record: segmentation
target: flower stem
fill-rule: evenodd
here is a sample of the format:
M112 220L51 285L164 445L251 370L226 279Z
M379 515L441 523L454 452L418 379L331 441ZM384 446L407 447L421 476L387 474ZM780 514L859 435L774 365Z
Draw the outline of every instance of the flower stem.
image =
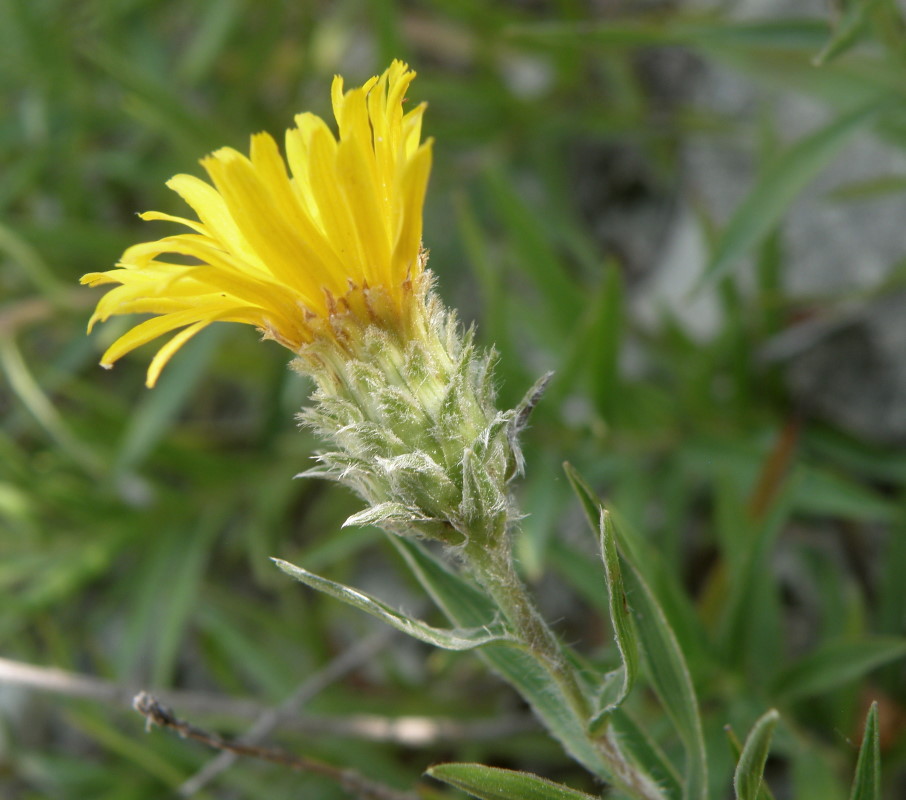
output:
M515 636L527 646L532 656L546 671L556 683L581 727L586 730L592 711L589 699L582 688L576 671L564 656L560 643L537 609L516 571L506 536L498 547L467 546L465 554L472 572L499 608ZM654 781L624 754L618 741L608 729L600 737L587 733L588 738L606 766L609 780L629 796L642 800L664 800L664 795Z
M494 601L518 639L526 645L533 656L555 680L577 716L584 721L588 720L591 714L589 703L579 684L575 673L564 658L559 641L536 608L516 571L508 541L505 546L488 549L484 547L466 549L466 554L475 576Z

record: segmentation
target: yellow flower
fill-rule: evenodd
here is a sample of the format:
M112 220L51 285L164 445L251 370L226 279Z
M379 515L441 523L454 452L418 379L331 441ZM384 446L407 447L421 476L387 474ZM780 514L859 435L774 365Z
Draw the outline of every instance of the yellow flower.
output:
M109 367L124 354L168 332L182 329L157 352L148 369L147 386L153 386L166 362L194 334L216 320L248 323L296 353L318 335L332 335L331 318L341 311L387 327L405 321L424 266L421 254L422 210L431 161L431 141L419 142L424 103L403 114L404 95L415 73L396 60L383 74L344 94L342 77L333 80L332 103L339 130L338 140L323 120L310 112L297 115L285 141L287 167L273 138L265 132L251 136L250 158L231 148L222 148L201 161L214 186L188 174L177 175L167 183L197 213L198 221L156 212L142 213L142 219L177 222L193 230L128 248L114 270L86 274L80 281L88 285L120 284L101 297L88 328L116 314L149 313L160 315L142 322L115 341L102 357L101 366ZM161 259L169 255L197 262L190 265Z

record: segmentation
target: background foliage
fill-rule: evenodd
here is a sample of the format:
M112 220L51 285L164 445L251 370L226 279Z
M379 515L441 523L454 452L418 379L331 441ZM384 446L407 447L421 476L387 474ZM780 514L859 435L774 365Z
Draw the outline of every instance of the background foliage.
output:
M869 323L903 307L901 224L906 177L903 73L906 37L895 3L852 1L791 18L756 4L509 2L454 0L301 3L0 0L0 411L0 653L7 658L98 676L125 687L174 688L276 704L373 628L372 621L285 578L267 558L275 555L415 610L425 602L377 530L339 528L358 504L339 489L290 477L305 468L316 442L293 421L309 390L278 347L237 326L211 329L178 354L152 393L142 387L146 359L139 352L105 374L95 364L124 321L82 336L96 293L75 286L80 274L109 266L128 244L159 235L134 212L182 210L163 182L221 144L244 149L249 131L283 131L299 109L327 114L329 78L338 71L354 84L402 56L420 73L411 94L430 103L425 130L437 139L425 234L442 295L500 351L501 403L513 404L543 370L558 373L527 434L528 477L518 490L528 514L518 546L523 571L562 634L598 662L617 664L596 550L559 464L568 458L600 491L622 526L647 542L647 573L689 662L702 707L714 798L729 793L734 755L723 726L742 736L770 706L781 712L767 774L779 797L846 798L868 704L879 700L886 797L903 797L906 756L905 430L895 412L906 405L902 341L880 340ZM395 637L353 674L321 691L303 710L309 728L275 734L288 750L321 757L405 788L431 764L450 759L526 769L592 792L595 788L523 714L516 699L469 655L439 653ZM6 798L158 798L204 766L211 753L163 734L145 735L140 717L122 707L0 686L0 788ZM204 790L216 797L343 797L333 784L261 764L241 762ZM847 234L865 270L840 271L826 245L841 233L819 224L829 207L844 221L868 212L873 226ZM669 753L682 748L644 688L634 690L632 710ZM866 139L884 144L875 171L826 182ZM237 734L250 724L225 703L206 703L195 720ZM405 715L421 716L431 735L403 740L374 724ZM700 258L674 257L683 235L699 238ZM839 411L868 401L869 426ZM741 162L715 185L714 163ZM790 229L795 212L820 221Z

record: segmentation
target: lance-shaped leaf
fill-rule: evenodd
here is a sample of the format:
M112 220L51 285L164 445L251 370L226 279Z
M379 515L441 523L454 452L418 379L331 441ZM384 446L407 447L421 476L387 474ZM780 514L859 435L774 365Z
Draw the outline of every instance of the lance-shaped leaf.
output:
M881 800L880 747L880 741L878 719L878 704L876 700L871 706L867 716L865 729L857 763L855 776L850 795L850 800Z
M450 630L437 628L411 618L371 596L336 582L331 581L281 559L272 559L282 571L310 587L372 615L395 628L419 640L443 649L462 651L484 646L492 643L505 644L516 647L522 646L497 623L479 627L459 628Z
M631 549L631 543L621 541L622 556L629 567L625 579L633 604L636 631L652 685L683 743L686 753L686 771L683 797L689 800L704 800L707 794L707 760L700 714L694 688L685 657L676 635L654 593L645 579ZM592 525L596 527L599 504L588 486L575 470L567 465L567 473Z
M620 655L622 664L620 669L619 682L614 681L610 682L619 688L613 693L608 691L601 695L599 708L591 723L591 729L595 732L613 710L619 707L628 695L635 680L638 668L638 645L623 584L612 521L607 511L601 506L599 512L600 546L608 593L609 612L615 639Z
M618 708L611 713L608 734L619 742L622 751L630 757L633 763L640 765L648 775L654 779L664 795L672 800L678 800L683 797L682 779L677 770L656 742L627 712L625 708Z
M622 555L637 568L644 564L644 570L640 570L658 598L671 626L686 649L686 657L700 661L708 658L706 637L697 614L686 593L658 550L640 536L634 535L614 526L618 548ZM573 490L580 501L591 529L598 532L600 500L584 479L570 463L564 462L563 467Z
M692 680L679 642L655 596L635 565L630 563L631 569L628 578L636 619L636 627L652 685L684 744L686 755L685 797L689 800L703 800L707 795L707 763L701 719Z
M734 776L734 787L737 800L758 800L763 780L764 769L767 759L774 730L779 719L779 713L772 708L757 720L747 738L739 758Z
M450 763L433 766L425 772L432 777L455 787L481 800L598 800L593 796L567 787L529 773L470 763Z

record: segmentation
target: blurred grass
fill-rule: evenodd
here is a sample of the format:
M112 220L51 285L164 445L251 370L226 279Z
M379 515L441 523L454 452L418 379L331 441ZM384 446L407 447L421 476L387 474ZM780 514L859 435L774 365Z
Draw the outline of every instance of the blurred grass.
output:
M791 291L783 222L796 193L821 165L798 138L710 108L692 89L704 69L730 74L759 89L768 116L777 97L794 96L821 105L829 125L883 95L883 106L862 126L895 148L906 148L903 81L906 39L894 2L851 2L836 24L819 15L744 22L728 7L707 17L674 4L592 10L584 3L375 2L300 3L0 0L0 555L0 652L7 657L99 675L115 681L218 691L276 703L368 628L368 621L286 580L266 559L274 554L412 608L416 591L375 531L339 530L357 501L330 487L295 480L316 444L292 419L308 391L279 348L240 328L211 329L179 353L153 393L142 388L147 353L136 353L107 374L95 366L117 323L82 336L95 293L75 288L81 273L110 266L126 245L158 234L134 215L149 208L182 211L163 181L221 144L244 148L250 131L281 132L302 108L327 114L329 78L339 71L353 84L402 56L420 72L412 96L430 101L426 132L438 140L425 231L441 292L500 354L501 399L511 405L546 368L558 371L528 434L521 563L562 625L595 659L616 659L602 621L603 586L559 465L566 457L595 482L623 522L650 542L647 580L668 611L700 694L715 798L728 788L733 766L722 726L745 732L769 705L781 710L774 751L780 781L800 799L846 797L867 702L879 699L886 797L906 792L906 677L903 660L906 460L901 441L869 441L800 410L778 364L759 358L764 345L808 313L819 317L873 293L895 297L903 275L896 262L873 285L808 297ZM163 735L146 736L133 714L0 688L0 792L5 798L158 797L206 763L208 753ZM515 700L470 659L395 643L372 665L317 699L319 711L482 717L512 708ZM428 764L446 759L524 768L593 790L544 736L409 749L393 744L280 734L284 747L345 763L398 786L410 785ZM682 203L694 205L710 244L715 283L702 291L722 311L710 337L695 337L672 309L657 306L654 325L638 314L665 234L662 216ZM699 140L755 142L756 171L767 181L777 152L790 159L780 188L741 187L749 228L688 193L682 153ZM262 797L342 797L337 788L270 767L240 763L209 796ZM835 203L901 196L902 175L838 188ZM671 753L681 745L639 690L632 714ZM602 235L601 223L622 212L626 223Z

